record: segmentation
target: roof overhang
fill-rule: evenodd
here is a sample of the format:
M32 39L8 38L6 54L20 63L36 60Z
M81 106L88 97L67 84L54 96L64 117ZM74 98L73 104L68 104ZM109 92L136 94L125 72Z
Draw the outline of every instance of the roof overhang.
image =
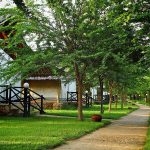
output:
M49 76L47 77L29 77L28 80L61 80L62 78L63 77L53 76Z

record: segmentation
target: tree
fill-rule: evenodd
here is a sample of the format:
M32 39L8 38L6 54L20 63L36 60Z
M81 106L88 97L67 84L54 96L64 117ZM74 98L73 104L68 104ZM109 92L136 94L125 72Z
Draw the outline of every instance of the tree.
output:
M138 6L138 2L130 3L130 0L124 1L96 1L92 0L88 1L78 0L74 1L70 0L62 1L57 1L47 0L45 4L37 5L32 1L28 4L22 0L14 0L14 1L18 8L8 9L1 9L0 14L7 20L8 24L0 27L0 31L6 31L11 30L7 39L1 41L2 46L5 50L9 48L9 51L16 52L17 56L16 60L10 63L8 68L3 68L3 72L2 76L9 78L17 72L23 78L30 75L32 72L45 66L50 67L57 75L61 69L66 77L69 75L76 79L78 95L78 118L83 121L82 106L82 102L83 84L87 76L94 77L92 76L97 76L98 81L102 81L103 77L109 81L110 85L110 92L112 96L112 83L117 82L118 78L123 79L125 71L129 70L122 69L126 64L141 61L143 57L141 50L144 50L145 53L147 45L142 42L142 47L138 42L139 38L137 38L138 32L133 27L131 23L136 21L139 15L134 15L135 11L134 6ZM37 44L34 52L33 52L27 42L28 41L33 41ZM87 69L93 66L94 73L90 75ZM136 53L140 51L137 60L134 59L134 52ZM42 5L46 6L45 13L41 12ZM20 43L24 44L19 48ZM144 26L148 23L143 22ZM111 99L110 101L110 109L111 107ZM144 34L140 34L141 37ZM67 72L63 71L67 69ZM90 81L92 81L91 77Z
M98 30L97 24L94 24L94 21L100 18L95 18L95 14L101 15L100 8L104 7L104 2L99 3L92 1L75 1L75 3L69 0L64 2L60 1L56 2L51 1L47 1L47 5L49 8L48 12L52 18L51 21L48 16L43 15L41 11L39 11L39 6L28 6L22 1L14 0L20 10L16 9L5 10L5 14L9 14L15 23L13 27L16 33L13 37L7 39L8 47L14 51L18 51L15 45L22 43L21 39L25 39L26 36L30 36L28 38L32 40L32 35L37 37L36 41L37 47L36 52L31 52L27 54L23 55L19 55L15 61L13 61L9 68L8 67L5 75L10 75L11 73L7 71L10 70L15 66L16 68L13 72L17 72L18 68L23 65L25 67L21 69L20 73L22 77L29 75L32 69L39 68L45 66L50 66L50 62L52 62L60 68L69 68L69 72L75 76L77 85L78 95L78 118L83 121L82 106L82 98L83 82L86 70L87 64L86 58L90 55L94 53L92 46L94 42L90 34L92 34L94 30ZM4 30L10 27L9 25L2 28ZM28 62L22 60L29 57ZM22 37L19 40L17 37ZM17 41L13 40L17 38ZM19 52L23 52L20 49ZM2 14L4 15L4 11Z

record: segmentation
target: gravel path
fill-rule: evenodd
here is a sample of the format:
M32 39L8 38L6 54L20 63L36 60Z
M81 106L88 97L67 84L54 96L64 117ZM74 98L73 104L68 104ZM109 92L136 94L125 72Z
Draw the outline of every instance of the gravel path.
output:
M55 150L142 150L145 141L147 129L147 124L150 112L150 108L145 106L140 105L140 109L137 110L131 113L127 116L123 117L120 119L115 121L111 124L107 126L104 128L99 129L92 133L84 136L76 140L69 141L65 144L54 149Z

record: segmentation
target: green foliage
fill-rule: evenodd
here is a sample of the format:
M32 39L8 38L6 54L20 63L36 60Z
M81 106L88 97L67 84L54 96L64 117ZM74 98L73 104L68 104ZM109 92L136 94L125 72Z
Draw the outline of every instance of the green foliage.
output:
M0 41L1 48L2 48L9 53L17 53L17 57L15 61L9 62L7 67L1 67L1 73L0 78L5 78L5 81L13 76L23 78L21 79L31 76L29 75L43 67L47 67L51 69L54 74L69 77L68 79L75 79L75 69L74 64L78 66L80 80L89 85L94 86L98 85L98 78L101 77L107 80L112 81L120 88L127 92L135 91L141 84L142 77L148 74L150 52L149 47L149 5L147 0L136 2L130 0L118 1L114 0L108 1L96 1L92 0L88 1L81 1L77 0L73 3L71 0L63 1L59 1L47 0L47 3L38 5L32 1L26 2L14 0L18 7L10 9L0 9L1 17L6 20L0 25L0 31L10 31L7 39ZM30 48L29 41L36 42L36 48ZM45 15L42 10L46 6ZM141 86L142 91L147 89ZM23 45L20 48L20 43Z

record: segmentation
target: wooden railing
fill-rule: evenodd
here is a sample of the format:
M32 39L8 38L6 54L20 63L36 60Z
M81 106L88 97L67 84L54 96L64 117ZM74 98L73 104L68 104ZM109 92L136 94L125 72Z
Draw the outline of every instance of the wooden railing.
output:
M1 89L0 94L0 103L7 104L11 107L11 105L12 105L18 109L23 112L23 116L25 117L30 116L30 108L32 107L37 110L41 112L39 113L44 113L43 108L43 100L46 99L42 96L44 95L40 95L34 91L30 89L27 89L23 87L13 87L10 85L4 85L0 86ZM32 93L34 93L34 97L33 98Z

